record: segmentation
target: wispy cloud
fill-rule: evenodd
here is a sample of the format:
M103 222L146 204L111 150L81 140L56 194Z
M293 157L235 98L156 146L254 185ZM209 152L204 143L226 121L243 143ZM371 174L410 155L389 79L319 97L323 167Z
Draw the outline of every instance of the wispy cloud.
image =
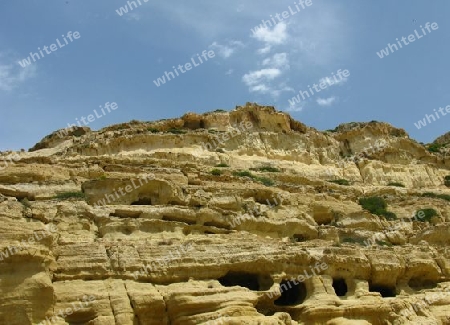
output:
M307 102L303 101L302 102L290 104L290 106L284 111L291 112L298 112L302 111L305 107L306 103Z
M274 68L270 68L272 69L263 69L255 71L252 71L246 74L242 77L242 81L249 86L255 86L253 85L263 82L261 81L272 80L277 77L281 74L281 70Z
M316 100L319 105L322 106L330 106L335 102L336 98L337 97L331 96L333 97L325 98L327 99L319 98Z
M223 45L218 43L219 42L213 42L209 47L217 52L219 56L225 59L229 58L231 55L235 53L238 48L240 48L244 47L244 45L241 41L232 40Z
M23 68L18 64L7 64L2 61L13 61L11 60L6 60L6 57L4 55L0 55L0 91L10 92L36 75L36 65L31 65Z
M124 16L126 20L131 21L139 21L141 19L141 15L137 13L129 13Z
M266 46L283 44L288 38L287 27L286 23L282 22L271 28L260 28L255 31L252 35L252 37L267 44Z
M275 68L285 69L289 69L290 65L289 66L289 61L287 53L277 53L272 56L272 57L264 59L262 63L263 66L267 66Z

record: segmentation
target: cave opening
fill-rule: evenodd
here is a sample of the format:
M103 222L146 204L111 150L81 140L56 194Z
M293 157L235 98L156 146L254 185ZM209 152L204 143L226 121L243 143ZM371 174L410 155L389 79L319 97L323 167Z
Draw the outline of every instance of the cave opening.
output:
M433 281L424 279L422 278L411 278L408 283L408 286L413 289L416 290L429 289L433 289L437 287L437 283Z
M396 289L395 287L391 287L379 285L374 285L370 283L369 284L369 291L372 292L376 292L380 293L383 298L390 297L395 297L396 295Z
M303 242L307 240L307 237L301 234L294 234L293 237L294 241L297 242Z
M287 280L283 280L280 284L281 297L274 301L274 304L278 306L290 306L297 305L303 303L306 298L307 294L306 286L303 282L297 283Z
M261 275L244 272L235 272L231 271L224 276L218 279L222 286L228 287L237 286L245 287L253 291L262 291L269 290L273 283L272 278L268 275Z
M145 197L141 197L143 198L140 198L136 201L132 202L131 205L152 205L152 203L151 198Z
M346 295L348 291L347 285L345 279L340 278L338 279L333 279L333 281L332 285L334 289L337 296L342 297L346 296Z

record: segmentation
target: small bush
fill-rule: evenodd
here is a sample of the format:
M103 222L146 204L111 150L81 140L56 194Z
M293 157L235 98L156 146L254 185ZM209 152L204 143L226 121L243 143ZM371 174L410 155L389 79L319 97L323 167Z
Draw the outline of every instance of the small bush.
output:
M450 175L448 175L444 177L444 185L448 187L450 187Z
M364 242L365 240L361 238L344 237L342 240L343 243L350 243L359 244L364 246L365 244Z
M428 149L429 152L440 152L440 150L442 147L442 145L436 143L432 143L434 144L429 145L427 149Z
M213 169L211 172L211 174L215 176L219 176L222 175L222 171L218 169Z
M106 180L107 178L107 176L106 175L102 175L98 178L101 180Z
M334 183L339 185L348 186L350 185L350 182L348 180L344 179L340 179L336 180L329 180L328 182Z
M225 153L225 151L221 148L217 148L216 151L217 152L221 153Z
M175 128L172 128L167 131L168 132L174 134L185 134L186 132L187 131Z
M441 199L448 201L450 201L450 195L446 194L438 194L430 192L426 192L422 194L422 197L428 197L432 198Z
M361 198L359 199L359 203L363 208L364 209L376 215L385 217L388 220L396 220L397 216L393 213L386 210L387 206L387 204L383 198L379 197L368 197L366 198Z
M152 133L159 133L160 131L158 129L154 128L149 128L146 130Z
M228 112L225 110L221 109L217 109L213 111L217 113L218 112Z
M385 211L383 211L378 215L384 216L386 220L391 221L397 220L397 217L395 213L384 210Z
M269 166L261 166L263 167L255 168L250 168L250 170L258 171L263 172L279 172L281 171L277 168Z
M383 198L379 197L368 197L366 198L361 198L359 199L359 203L363 208L364 209L376 214L377 211L385 210L387 206L387 204Z
M389 182L387 185L389 186L402 187L404 188L405 186L404 184L397 182Z
M264 185L267 186L273 186L275 184L274 181L268 178L264 177L257 177L256 179Z
M219 164L218 164L214 167L228 167L230 166L225 163L221 163Z
M246 177L255 178L255 177L251 172L247 171L237 171L233 172L234 177L235 176L242 177Z
M416 211L415 215L416 216L411 219L412 221L427 222L431 222L431 220L434 216L438 216L438 214L436 210L431 208L427 208L425 209L421 209Z
M85 193L81 192L59 192L55 197L56 199L63 200L75 198L76 199L85 199Z

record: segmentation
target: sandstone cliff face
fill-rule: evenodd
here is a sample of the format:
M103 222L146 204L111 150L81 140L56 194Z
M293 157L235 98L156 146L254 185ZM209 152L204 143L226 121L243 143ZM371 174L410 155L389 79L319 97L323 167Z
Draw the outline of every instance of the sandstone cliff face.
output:
M62 137L55 133L45 138L29 152L0 154L0 293L0 324L336 324L450 324L450 221L449 188L444 185L444 177L450 174L450 159L445 154L431 153L422 145L409 138L405 131L383 123L351 123L339 126L334 132L319 132L270 107L247 104L230 112L218 111L201 115L189 113L178 119L149 122L132 121L95 132L88 129L74 130ZM398 218L394 220L366 211L358 203L359 197L382 197ZM420 209L433 209L438 213L427 222L413 218ZM341 185L344 178L350 185Z

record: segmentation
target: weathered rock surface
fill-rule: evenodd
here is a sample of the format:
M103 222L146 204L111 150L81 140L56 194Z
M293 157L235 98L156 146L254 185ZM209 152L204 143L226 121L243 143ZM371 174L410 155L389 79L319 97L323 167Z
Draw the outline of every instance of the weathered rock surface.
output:
M450 189L444 185L444 177L450 174L450 158L444 153L430 153L424 146L409 138L405 131L380 122L343 124L331 132L319 132L270 107L248 104L230 112L218 111L201 115L189 113L178 119L149 122L134 121L95 131L84 128L49 135L28 152L0 153L0 324L121 324L322 324L326 325L369 324L450 324L450 205L444 195L450 195ZM382 196L399 219L389 220L362 209L357 199L370 196ZM410 221L418 209L434 208L437 213L430 222ZM350 181L347 187L329 181L339 179ZM434 197L421 195L427 192L435 193ZM251 170L251 174L235 172Z

